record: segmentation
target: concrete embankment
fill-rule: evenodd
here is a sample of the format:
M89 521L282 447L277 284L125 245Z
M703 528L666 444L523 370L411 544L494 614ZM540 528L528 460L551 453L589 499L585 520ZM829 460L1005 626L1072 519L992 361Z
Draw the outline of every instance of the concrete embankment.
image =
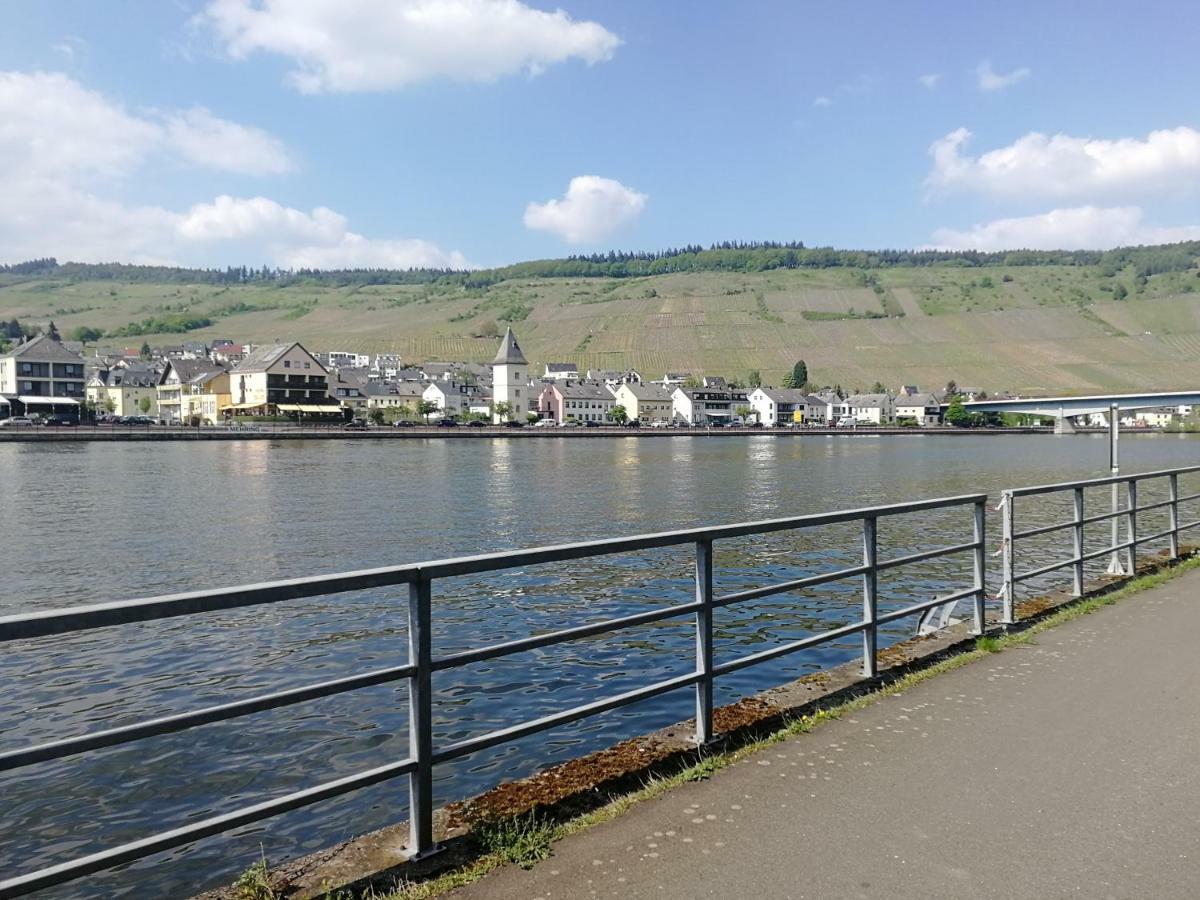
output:
M1019 434L1052 434L1053 429L1046 427L976 429L936 428L868 428L846 429L812 428L799 429L705 428L636 429L611 427L591 428L418 427L408 428L383 427L366 429L273 427L249 428L178 428L154 426L129 429L84 426L57 428L0 428L0 443L83 442L228 441L263 440L321 440L490 439L501 438L535 439L558 438L587 439L619 437L656 438L687 436L702 437L770 436L782 439L830 435L847 436L881 435L916 437L973 437Z

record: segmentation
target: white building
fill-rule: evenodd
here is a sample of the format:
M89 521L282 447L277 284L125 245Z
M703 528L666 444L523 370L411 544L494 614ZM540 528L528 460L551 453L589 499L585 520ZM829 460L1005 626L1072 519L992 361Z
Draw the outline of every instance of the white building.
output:
M630 420L637 420L643 424L659 420L668 422L672 420L674 411L671 393L661 385L638 383L624 383L616 387L614 395L615 402L624 408Z
M757 421L767 427L790 424L797 421L796 413L800 413L800 420L804 419L808 397L804 391L798 389L759 387L751 391L748 397L749 403L755 412Z
M864 394L854 395L846 399L846 405L849 409L849 414L861 424L885 425L894 422L894 400L890 394L882 394Z
M932 394L916 392L903 392L895 399L894 408L895 419L912 419L920 426L941 424L942 419L941 404Z
M530 409L528 380L529 376L528 364L510 327L506 331L496 356L492 363L493 379L493 395L495 407L502 403L508 404L509 418L518 421L523 421ZM493 406L493 421L496 425L503 421L503 417L496 413Z
M5 395L10 402L9 407L14 415L33 413L68 412L77 414L79 402L85 398L85 375L83 359L46 335L41 335L16 346L0 357L0 395Z
M331 351L326 354L329 368L368 368L372 362L369 355L343 351Z
M554 362L545 364L544 373L542 377L545 379L578 381L580 377L577 365L573 363Z

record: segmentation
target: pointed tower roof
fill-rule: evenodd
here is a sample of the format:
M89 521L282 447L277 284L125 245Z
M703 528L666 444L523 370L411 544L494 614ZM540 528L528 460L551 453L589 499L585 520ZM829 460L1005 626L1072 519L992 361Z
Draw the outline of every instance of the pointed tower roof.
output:
M524 365L528 364L510 327L508 326L492 365Z

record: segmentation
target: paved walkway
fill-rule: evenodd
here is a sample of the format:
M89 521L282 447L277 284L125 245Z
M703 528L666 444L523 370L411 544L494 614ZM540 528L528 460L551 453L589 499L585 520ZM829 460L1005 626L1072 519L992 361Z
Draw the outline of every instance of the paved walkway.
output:
M1010 649L779 745L720 772L709 782L686 785L602 825L556 844L552 857L528 872L508 866L453 896L494 900L542 898L897 898L1200 898L1200 571L1040 635L1032 645Z

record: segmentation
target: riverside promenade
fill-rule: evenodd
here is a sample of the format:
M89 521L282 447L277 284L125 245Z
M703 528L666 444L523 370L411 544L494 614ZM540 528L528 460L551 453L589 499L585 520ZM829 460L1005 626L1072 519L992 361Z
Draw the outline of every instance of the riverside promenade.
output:
M1200 570L1038 635L1032 641L942 675L805 734L786 740L698 782L665 793L606 823L554 844L553 855L529 871L507 866L451 896L492 900L544 898L896 898L1195 898L1200 890L1200 653Z

